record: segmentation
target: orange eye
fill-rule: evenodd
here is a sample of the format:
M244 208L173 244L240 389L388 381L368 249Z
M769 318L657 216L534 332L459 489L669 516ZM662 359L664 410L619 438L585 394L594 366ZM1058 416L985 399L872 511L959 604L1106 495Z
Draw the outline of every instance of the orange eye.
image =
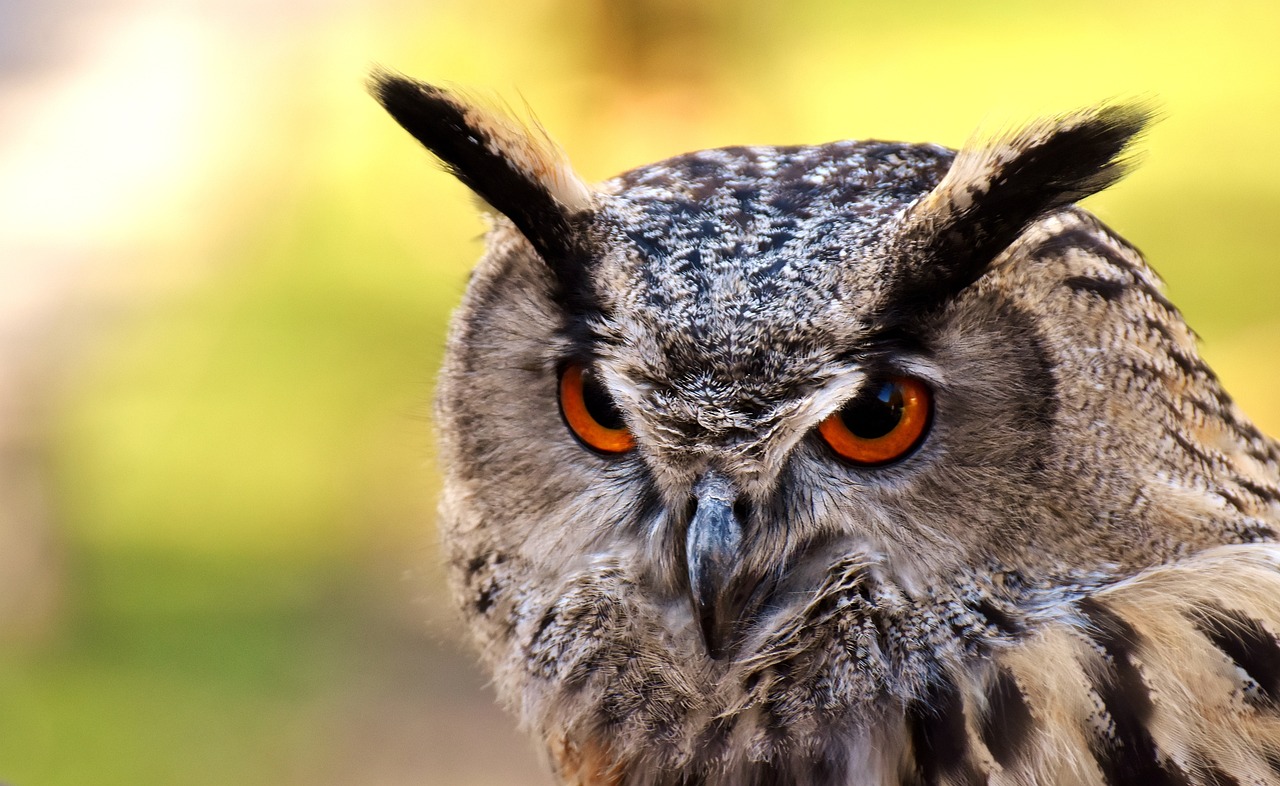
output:
M560 376L559 389L559 399L562 416L574 435L589 448L602 453L617 454L627 452L634 447L634 438L627 427L620 411L592 371L580 364L572 364L565 367Z
M841 457L856 464L867 466L883 465L905 457L922 441L930 423L932 411L932 396L926 385L919 380L905 377L890 377L882 382L872 382L860 396L846 404L819 424L819 432L828 445Z

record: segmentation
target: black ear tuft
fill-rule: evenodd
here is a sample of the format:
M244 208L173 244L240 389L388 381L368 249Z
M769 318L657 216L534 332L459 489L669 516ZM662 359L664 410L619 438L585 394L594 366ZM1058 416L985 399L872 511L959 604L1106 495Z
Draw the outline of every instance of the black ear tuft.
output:
M985 145L969 146L959 152L944 179L905 214L892 243L904 270L903 297L914 291L921 306L942 301L980 277L990 262L1034 220L1104 189L1122 178L1128 166L1122 154L1152 120L1152 109L1142 105L1108 105L1032 125L1012 135Z
M394 74L374 72L369 81L370 91L394 119L446 165L449 171L498 212L510 219L558 275L575 248L575 218L591 211L592 192L572 170L562 152L540 128L530 128L499 112L485 111L446 90Z

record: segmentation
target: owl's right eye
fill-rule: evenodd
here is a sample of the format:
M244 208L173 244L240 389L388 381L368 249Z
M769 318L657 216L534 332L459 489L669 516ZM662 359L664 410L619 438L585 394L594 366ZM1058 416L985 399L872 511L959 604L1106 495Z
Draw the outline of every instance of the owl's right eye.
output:
M841 458L859 466L880 466L905 458L924 440L932 418L932 396L928 387L920 380L908 377L894 376L868 385L865 392L825 419L819 426L819 433L827 443Z
M559 383L559 402L562 416L572 433L586 446L600 453L611 454L625 453L634 447L634 438L627 426L620 411L593 371L581 364L566 365L561 373Z

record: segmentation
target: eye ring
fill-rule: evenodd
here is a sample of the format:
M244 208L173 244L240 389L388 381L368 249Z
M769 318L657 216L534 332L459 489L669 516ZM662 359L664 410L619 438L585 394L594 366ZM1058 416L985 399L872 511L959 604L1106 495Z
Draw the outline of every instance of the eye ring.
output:
M560 373L558 388L559 407L563 419L572 434L583 444L590 449L601 454L616 455L630 451L635 445L634 436L626 425L616 405L590 369L579 363L571 363L564 366Z
M932 393L923 381L903 376L890 376L881 381L872 381L864 393L824 419L818 426L819 433L828 446L842 459L859 466L882 466L904 459L921 444L931 425L933 406Z

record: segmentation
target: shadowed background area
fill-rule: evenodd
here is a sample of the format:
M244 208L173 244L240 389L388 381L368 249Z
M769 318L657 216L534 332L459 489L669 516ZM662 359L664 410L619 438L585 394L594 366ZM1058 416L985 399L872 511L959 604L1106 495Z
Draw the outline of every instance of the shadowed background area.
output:
M589 180L697 147L874 137L961 145L970 135L1111 98L1155 97L1166 117L1143 141L1144 166L1089 206L1148 254L1205 344L1204 353L1248 412L1272 435L1280 431L1280 264L1280 158L1273 149L1280 120L1280 5L1242 2L1229 11L1186 0L1009 8L997 3L710 0L356 2L352 0L0 0L0 781L18 786L180 784L548 784L536 755L494 703L446 608L436 554L429 398L450 308L459 298L483 228L468 195L364 94L363 77L374 64L528 103Z

